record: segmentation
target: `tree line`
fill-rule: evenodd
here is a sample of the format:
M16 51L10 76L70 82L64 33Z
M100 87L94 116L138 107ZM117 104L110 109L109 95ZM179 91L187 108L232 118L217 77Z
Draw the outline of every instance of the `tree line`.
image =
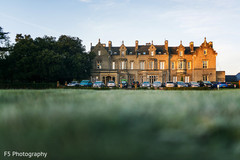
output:
M11 45L10 46L9 40L8 33L3 31L3 30L0 26L0 51L1 55L0 60L0 80L10 82L53 82L60 81L62 82L67 81L87 79L90 77L91 64L95 54L91 52L86 52L85 48L82 43L82 40L78 38L64 35L60 36L58 39L50 36L38 37L34 39L29 35L17 34L15 39L16 43Z

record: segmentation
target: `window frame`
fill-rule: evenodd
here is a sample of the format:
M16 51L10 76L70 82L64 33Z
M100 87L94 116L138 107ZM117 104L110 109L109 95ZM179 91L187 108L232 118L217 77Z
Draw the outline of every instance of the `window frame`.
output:
M202 61L203 69L208 69L208 60L204 60ZM206 65L205 63L206 61Z
M162 70L166 69L165 68L165 61L160 61L159 65L159 69Z

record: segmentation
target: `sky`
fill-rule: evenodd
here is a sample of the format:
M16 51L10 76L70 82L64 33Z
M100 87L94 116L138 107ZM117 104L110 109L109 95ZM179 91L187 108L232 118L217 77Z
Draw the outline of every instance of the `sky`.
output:
M169 46L179 46L181 40L184 46L189 46L190 41L194 41L194 46L200 46L204 41L205 36L208 42L212 40L214 49L218 52L217 61L217 70L222 71L226 71L226 75L234 75L240 72L240 1L238 0L1 0L0 11L0 25L6 32L10 32L9 36L13 44L16 34L30 34L33 38L47 36L59 37L61 35L67 35L80 38L88 51L90 50L90 43L97 44L100 37L102 43L107 43L110 39L114 46L120 46L123 40L126 46L134 46L137 39L140 45L148 43L152 41L158 45L163 45L165 39L169 41Z

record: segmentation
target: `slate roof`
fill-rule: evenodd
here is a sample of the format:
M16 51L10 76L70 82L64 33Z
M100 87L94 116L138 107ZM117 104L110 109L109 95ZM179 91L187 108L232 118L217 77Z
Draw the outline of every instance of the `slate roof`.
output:
M228 82L237 82L237 78L236 75L226 75L225 77L225 81Z
M135 51L135 45L133 48L132 46L130 47L126 46L127 50L127 55L135 55L138 53L141 53L139 54L143 55L145 51L146 56L147 54L148 56L149 52L148 50L151 45L139 45L138 48L137 53ZM156 46L156 54L162 54L166 53L165 46L163 45L154 45L155 48ZM168 47L168 50L170 54L178 54L177 49L179 47ZM119 47L111 47L112 54L115 55L119 55L120 53L119 49L121 48ZM190 47L185 47L185 53L183 54L192 54L190 50ZM194 47L194 51L199 48L200 47ZM104 47L108 52L109 48L108 47ZM92 49L96 46L92 46L92 48L90 49Z

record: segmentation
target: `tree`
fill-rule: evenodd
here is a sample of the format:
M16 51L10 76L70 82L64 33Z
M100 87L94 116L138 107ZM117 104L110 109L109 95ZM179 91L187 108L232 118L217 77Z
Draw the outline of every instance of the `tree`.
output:
M15 81L22 81L26 82L39 81L43 82L70 81L74 79L88 79L90 75L91 65L91 61L94 57L94 53L86 53L84 45L83 47L82 42L79 38L62 35L57 41L54 37L46 36L42 38L38 37L39 38L32 39L30 35L24 35L18 34L16 37L16 43L11 53L6 60L9 65L8 78Z

